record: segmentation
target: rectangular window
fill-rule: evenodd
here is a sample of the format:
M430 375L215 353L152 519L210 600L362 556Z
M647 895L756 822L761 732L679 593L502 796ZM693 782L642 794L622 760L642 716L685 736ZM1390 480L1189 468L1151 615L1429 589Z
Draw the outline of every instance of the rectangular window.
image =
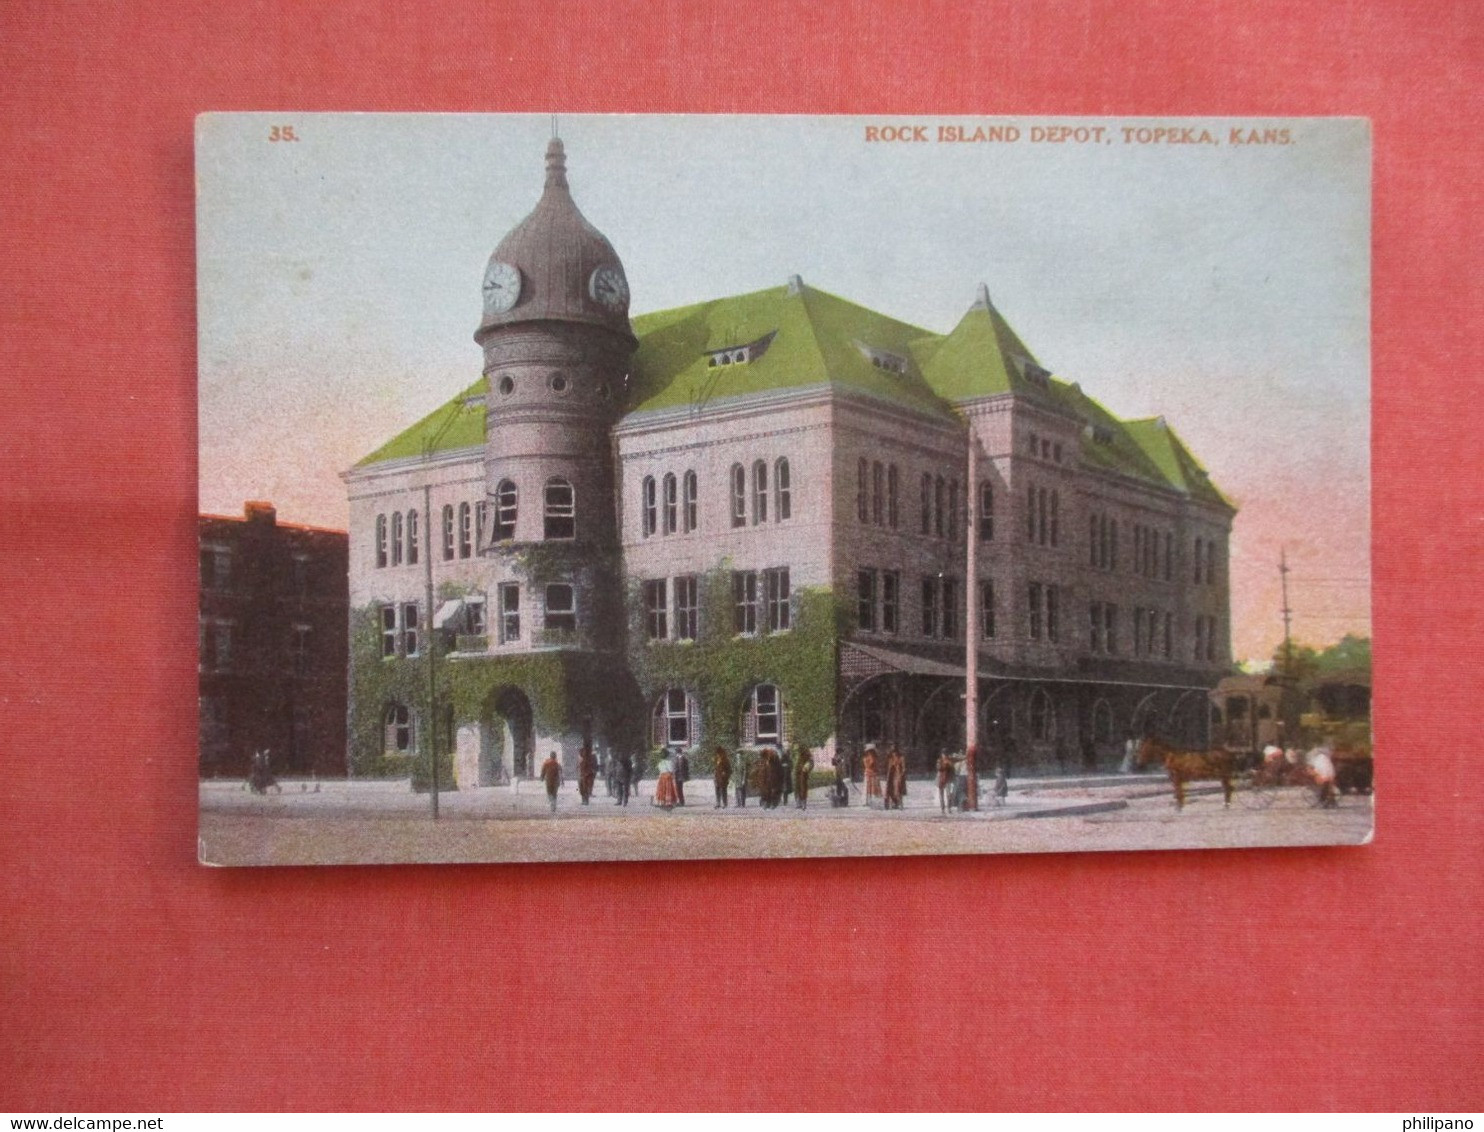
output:
M1089 650L1094 654L1102 652L1103 647L1103 621L1102 602L1092 602L1089 606Z
M1117 606L1111 603L1105 603L1103 607L1104 615L1104 635L1106 651L1109 654L1117 654L1119 650L1116 633L1117 619Z
M863 457L858 459L857 476L857 516L859 522L864 523L868 522L868 489L869 461Z
M298 676L303 676L308 673L310 656L310 642L311 626L303 624L294 624L290 647L291 671Z
M733 571L733 582L734 612L734 633L741 635L751 635L757 633L758 611L757 576L755 571Z
M643 585L646 616L646 635L649 640L664 640L668 638L668 610L667 583L665 579L645 581Z
M229 671L231 666L232 627L230 623L221 621L201 621L199 627L199 667L201 671Z
M754 692L754 734L753 738L755 743L778 743L781 737L780 718L777 687L773 685L766 684L757 686Z
M453 560L455 553L455 537L454 508L450 505L445 505L442 511L442 551L444 560Z
M900 574L896 571L884 571L881 577L881 631L894 634L899 631Z
M232 555L229 547L211 547L200 550L200 584L203 589L214 590L224 590L230 587Z
M935 575L922 578L921 591L921 627L923 636L931 638L938 636L938 611L940 591L940 581Z
M466 626L469 635L482 636L488 632L485 600L483 596L476 597L472 596L465 599L466 603Z
M956 639L958 635L959 608L957 590L957 580L953 578L943 578L941 587L943 604L941 618L943 638Z
M407 561L409 565L417 565L419 561L420 545L419 512L411 509L407 514Z
M956 542L958 537L959 517L959 481L954 479L949 482L948 503L948 519L947 534L950 541Z
M1028 543L1034 543L1036 538L1036 489L1033 485L1027 488L1027 514L1026 536Z
M1030 582L1028 586L1027 596L1028 600L1028 634L1031 640L1041 640L1043 629L1043 618L1042 585L1037 582Z
M884 481L885 473L883 464L878 461L872 463L872 484L871 507L872 522L876 525L884 525L885 519L885 488Z
M698 523L698 483L697 474L693 471L687 471L683 479L682 504L683 509L684 529L687 533L696 530ZM786 511L788 498L787 483L785 474L780 491L780 511ZM780 514L780 518L786 518L787 514Z
M665 694L665 708L666 742L667 746L684 747L690 744L690 716L688 700L683 689L671 688Z
M764 461L759 460L754 463L753 471L754 477L754 503L753 520L754 524L766 523L768 516L768 491L767 466Z
M1047 585L1045 589L1046 629L1047 639L1054 643L1059 642L1059 588L1054 585Z
M515 484L508 480L502 480L496 490L496 507L495 528L493 536L496 541L510 540L514 538L518 511L518 491Z
M499 637L501 643L511 643L519 640L521 635L520 620L520 587L518 583L501 583L498 589L499 617Z
M293 586L295 594L301 599L308 598L311 588L312 564L309 555L295 553L292 560L293 570ZM415 538L416 526L415 519L418 512L409 512L410 531ZM410 544L409 563L416 564L416 541Z
M574 589L572 585L567 583L548 583L545 588L545 628L547 632L569 633L576 631L576 615Z
M675 619L674 630L675 638L679 640L696 640L698 633L698 580L694 575L678 577L674 580L674 607Z
M735 528L746 525L746 475L744 467L740 464L735 464L731 472L731 526Z
M418 655L419 643L418 633L419 625L418 605L414 603L405 603L401 606L402 618L402 631L404 650L404 655L411 657Z
M489 508L487 500L479 500L475 506L475 550L484 546L487 540Z
M887 470L887 497L888 525L893 529L897 529L899 522L899 498L898 470L896 464L890 464Z
M926 473L922 476L921 485L921 534L930 536L932 528L932 514L933 480L931 474Z
M467 558L471 556L472 550L472 512L468 503L461 503L459 507L459 536L458 553L460 558Z
M1059 545L1059 491L1053 489L1050 494L1050 545L1054 547Z
M992 541L994 537L994 528L993 485L987 482L982 482L979 488L978 517L978 536L981 541Z
M767 624L769 632L779 632L789 630L791 622L791 599L789 575L789 568L772 568L764 572L767 608Z
M877 572L872 569L858 570L857 590L858 606L858 628L863 631L873 631L877 628L876 617L877 589Z
M544 538L549 539L575 539L575 497L572 485L564 479L554 478L546 483L544 491Z
M995 600L993 580L981 580L979 584L980 620L980 634L983 639L993 639L996 635Z
M398 651L398 629L397 608L393 605L383 605L380 612L381 620L381 654L383 658L396 656Z
M1164 619L1163 650L1163 655L1167 658L1171 657L1173 652L1173 616L1167 613Z

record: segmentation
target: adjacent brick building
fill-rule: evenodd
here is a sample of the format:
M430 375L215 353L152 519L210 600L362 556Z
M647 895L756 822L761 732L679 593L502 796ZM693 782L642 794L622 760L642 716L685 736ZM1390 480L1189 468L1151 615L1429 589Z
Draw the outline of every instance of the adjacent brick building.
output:
M560 749L570 768L583 741L603 748L801 743L823 750L894 741L924 770L942 747L961 745L966 642L978 647L983 742L1015 757L1017 770L1109 763L1129 733L1151 731L1199 740L1207 727L1207 691L1229 667L1228 536L1235 511L1163 418L1125 422L1039 364L982 289L948 335L911 326L790 278L785 286L628 319L628 291L617 255L574 206L560 142L552 142L542 202L495 250L485 279L484 378L350 469L353 763L369 772L396 771L426 749L430 643L439 746L461 786L532 773L536 750ZM968 539L977 539L977 578L965 577ZM977 482L968 482L969 445L977 446Z
M346 773L347 565L348 543L346 532L279 522L271 503L247 502L242 518L202 514L199 519L200 560L199 685L200 727L200 772L203 777L246 776L253 751L269 749L275 774L335 776Z

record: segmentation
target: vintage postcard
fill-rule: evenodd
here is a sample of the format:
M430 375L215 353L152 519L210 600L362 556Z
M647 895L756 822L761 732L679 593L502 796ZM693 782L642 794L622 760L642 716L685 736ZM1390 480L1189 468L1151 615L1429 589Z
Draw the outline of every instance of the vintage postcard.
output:
M1371 838L1369 435L1370 127L1365 120L365 115L208 113L197 121L200 409L200 859L218 865L869 855L1360 844Z

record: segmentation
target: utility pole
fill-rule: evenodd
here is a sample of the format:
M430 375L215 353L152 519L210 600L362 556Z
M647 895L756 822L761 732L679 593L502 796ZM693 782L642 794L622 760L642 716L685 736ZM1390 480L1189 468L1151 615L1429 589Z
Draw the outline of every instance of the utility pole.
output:
M1280 548L1280 564L1279 569L1282 588L1282 614L1284 623L1283 674L1285 678L1291 677L1292 669L1291 620L1292 611L1289 604L1288 585L1289 569L1286 564L1286 545Z
M977 547L977 439L972 418L968 422L968 471L966 493L966 515L964 528L967 542L965 591L966 595L965 635L966 639L965 745L967 781L966 807L971 811L977 811L978 681L977 655L979 634L978 610Z

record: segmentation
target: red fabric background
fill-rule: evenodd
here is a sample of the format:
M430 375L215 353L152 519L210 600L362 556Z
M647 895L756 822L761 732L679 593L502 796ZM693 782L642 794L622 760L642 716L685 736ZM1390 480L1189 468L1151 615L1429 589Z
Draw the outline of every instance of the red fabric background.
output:
M1478 707L1484 512L1480 475L1481 101L1484 19L1471 1L1303 5L1255 0L1195 6L1109 3L715 4L439 3L424 17L402 4L83 5L11 2L0 8L0 490L3 494L0 793L0 1108L49 1110L716 1106L1478 1109L1484 1101L1484 957ZM1383 758L1378 840L1367 849L576 867L363 868L215 872L195 866L195 395L192 118L199 110L298 109L1368 115L1375 125L1375 582L1377 743Z

